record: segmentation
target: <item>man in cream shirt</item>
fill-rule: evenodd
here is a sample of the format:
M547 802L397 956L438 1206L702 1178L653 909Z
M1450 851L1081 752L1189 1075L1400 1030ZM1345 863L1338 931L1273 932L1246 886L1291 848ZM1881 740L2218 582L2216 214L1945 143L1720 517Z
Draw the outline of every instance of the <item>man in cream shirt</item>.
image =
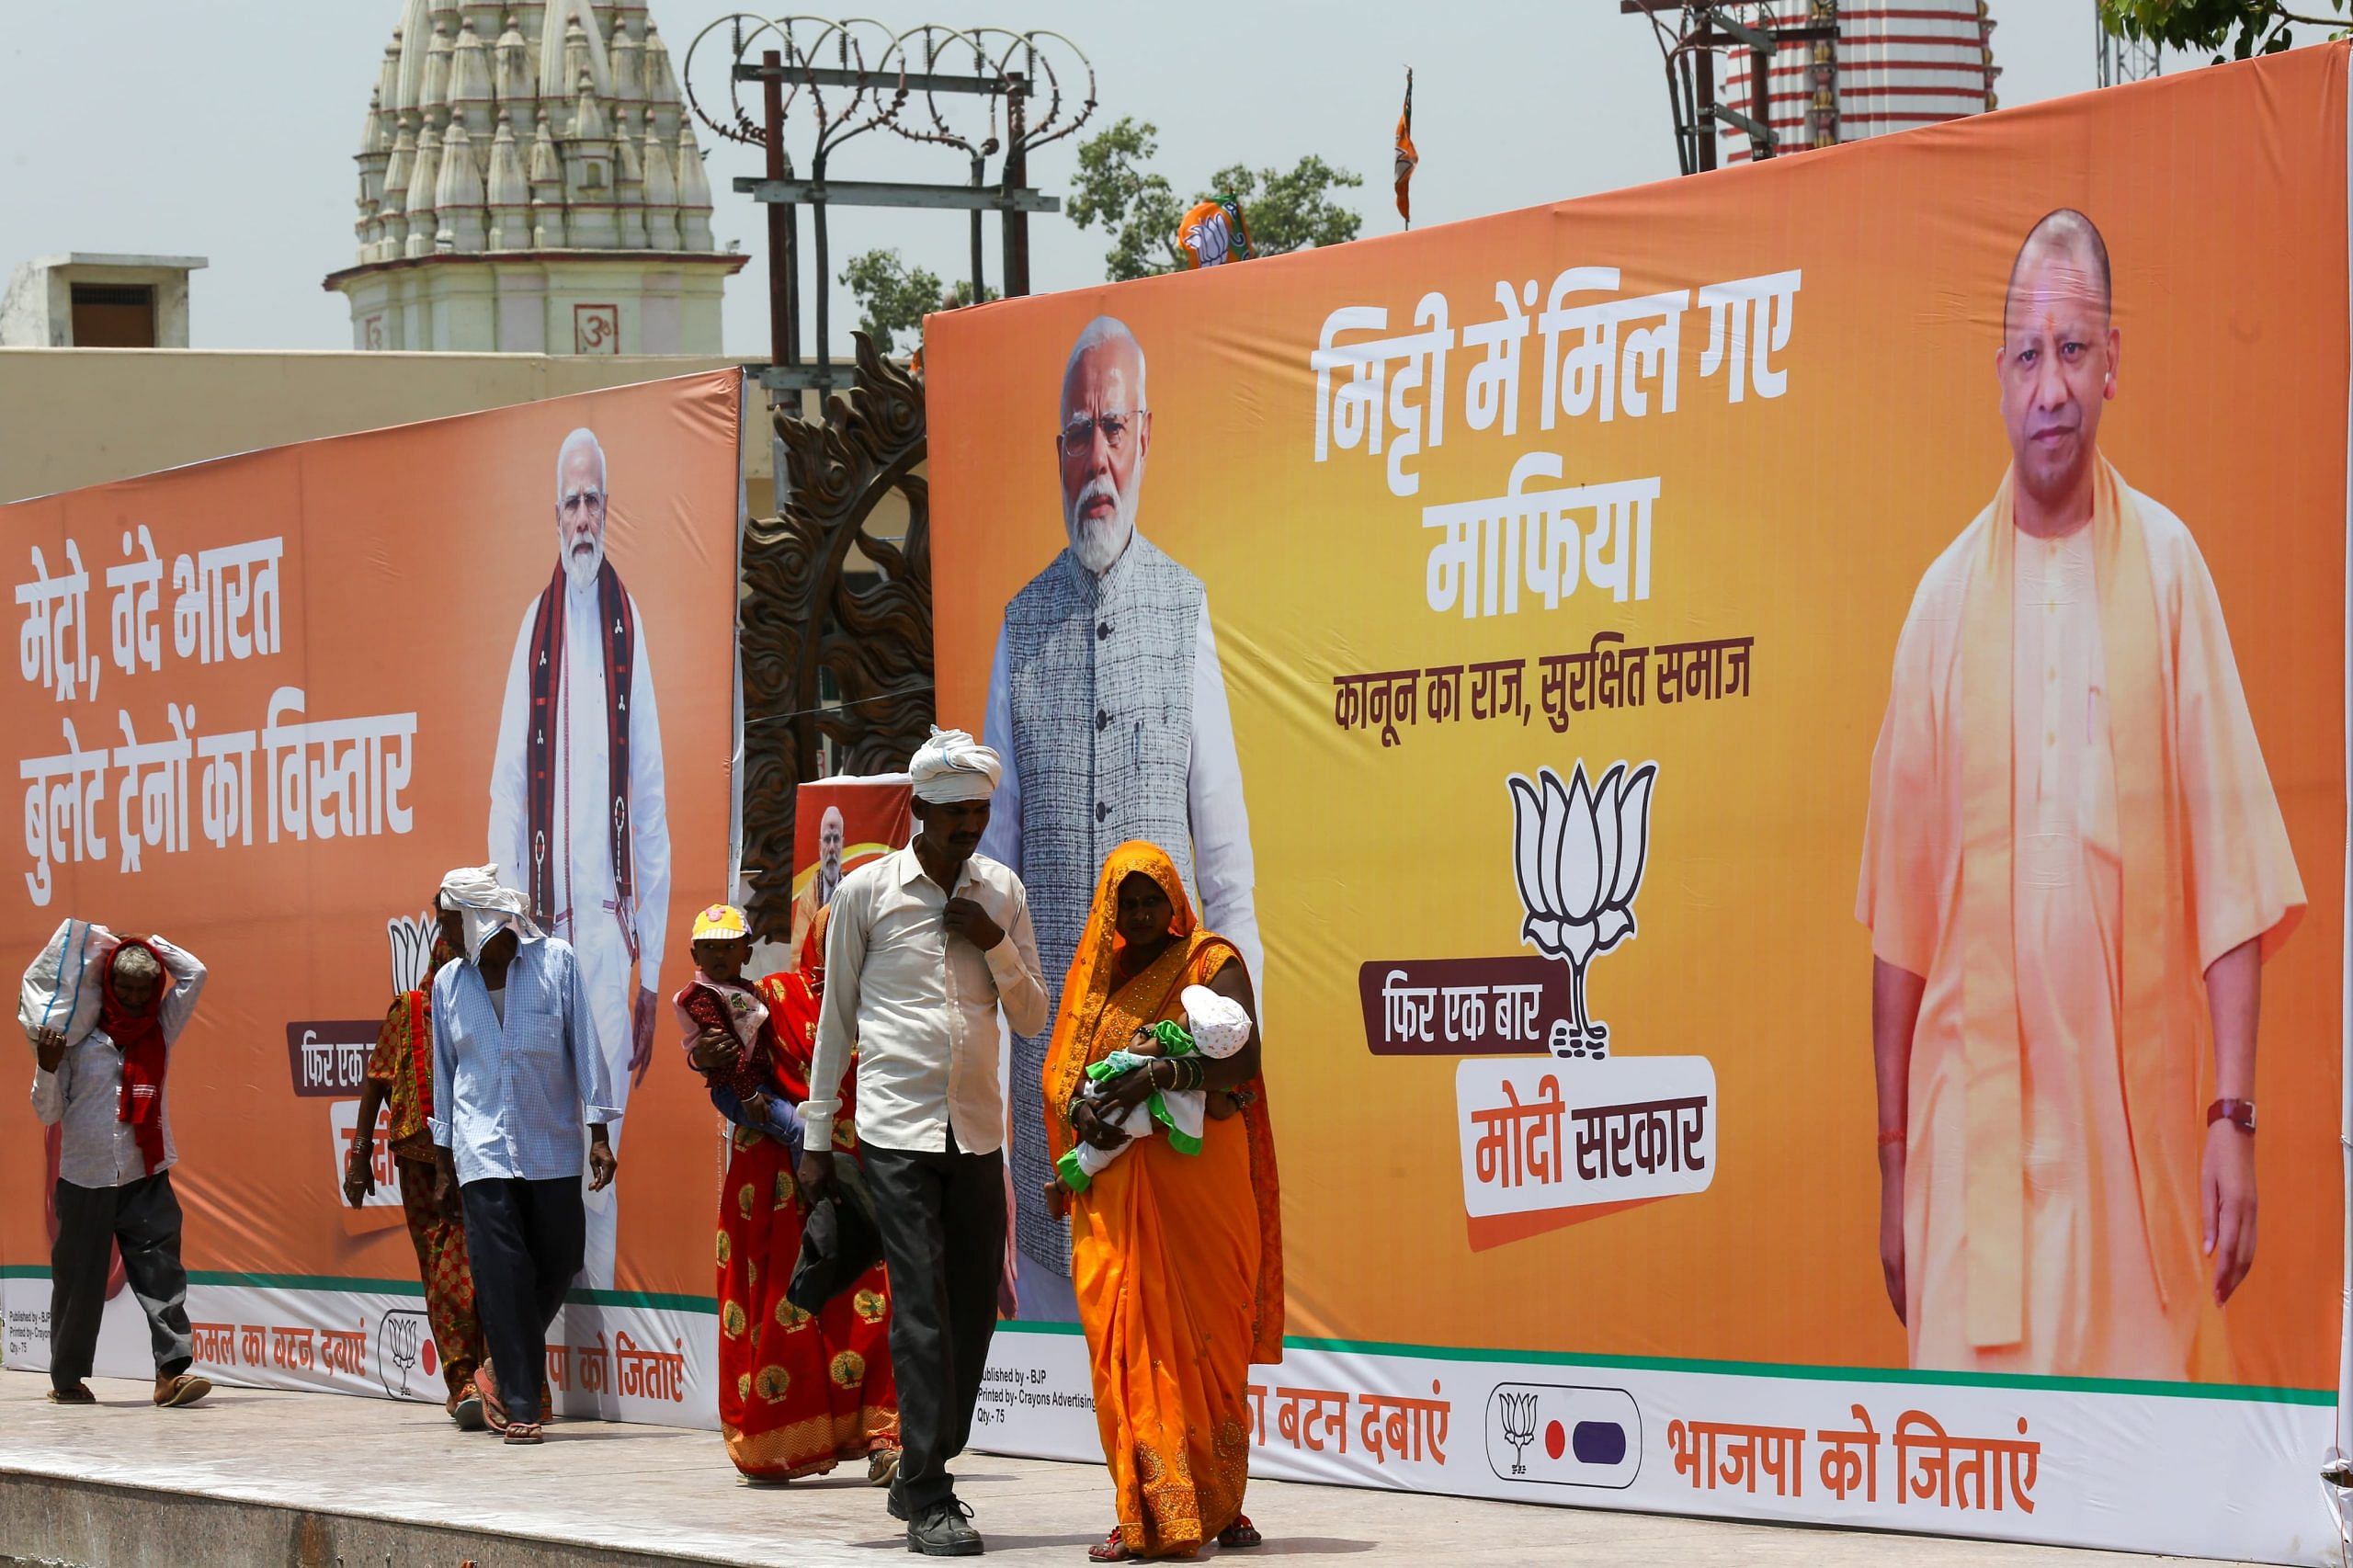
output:
M960 732L936 732L911 762L918 832L913 846L865 864L844 879L830 903L825 991L802 1119L805 1149L799 1169L803 1187L822 1194L835 1181L831 1135L844 1074L856 1051L859 1162L872 1195L893 1294L891 1347L901 1413L901 1460L889 1507L908 1524L908 1549L928 1555L971 1555L983 1550L946 1468L968 1439L996 1314L1007 1220L996 1011L1021 1035L1043 1032L1051 1017L1023 882L1004 866L977 854L1002 767L995 755Z

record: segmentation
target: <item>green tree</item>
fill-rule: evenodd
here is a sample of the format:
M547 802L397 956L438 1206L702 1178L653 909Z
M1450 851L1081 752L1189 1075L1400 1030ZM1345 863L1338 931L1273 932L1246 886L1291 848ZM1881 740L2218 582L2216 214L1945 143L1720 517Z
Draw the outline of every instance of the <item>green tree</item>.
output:
M2330 36L2341 36L2346 29L2346 0L2302 0L2308 9L2292 9L2279 0L2097 0L2101 23L2112 34L2189 51L2211 51L2219 62L2225 48L2239 60L2293 48L2295 26L2326 29ZM2325 2L2334 16L2313 14Z
M909 267L897 249L875 249L851 258L840 275L840 281L852 291L861 309L860 325L884 354L897 353L900 335L904 333L919 342L923 319L927 312L961 308L972 302L971 280L962 278L944 288L940 278L925 267ZM997 299L996 290L985 289L983 300Z
M1105 258L1108 277L1121 280L1175 270L1180 264L1175 232L1183 215L1193 205L1212 196L1232 198L1241 204L1256 254L1267 255L1350 241L1360 233L1361 216L1334 201L1335 191L1362 186L1362 177L1310 153L1288 171L1235 165L1216 172L1204 190L1182 199L1166 178L1147 166L1157 153L1156 126L1125 117L1082 144L1068 213L1083 228L1100 222L1114 241Z
M1233 197L1243 209L1255 251L1261 256L1282 254L1300 249L1344 243L1358 238L1362 216L1334 202L1332 194L1336 189L1362 187L1362 176L1330 165L1319 156L1308 154L1289 171L1267 168L1255 172L1236 164L1212 176L1210 194Z
M1068 213L1081 229L1101 223L1114 242L1106 255L1107 274L1111 280L1123 280L1169 271L1176 266L1173 233L1184 210L1167 179L1144 166L1157 153L1156 126L1125 117L1081 144Z

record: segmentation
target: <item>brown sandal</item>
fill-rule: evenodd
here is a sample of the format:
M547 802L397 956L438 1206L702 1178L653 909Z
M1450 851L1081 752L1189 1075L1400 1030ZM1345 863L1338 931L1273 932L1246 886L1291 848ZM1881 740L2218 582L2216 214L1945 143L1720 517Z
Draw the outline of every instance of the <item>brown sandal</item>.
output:
M537 1422L510 1421L505 1432L503 1441L508 1445L535 1445L543 1442L542 1426Z
M203 1377L184 1372L157 1386L153 1403L159 1408L187 1407L202 1400L212 1392L213 1384Z
M1252 1524L1246 1515L1237 1515L1233 1521L1217 1536L1216 1540L1221 1550L1245 1550L1262 1545L1265 1539Z
M77 1382L69 1388L63 1389L51 1388L47 1394L47 1401L52 1404L77 1406L93 1405L97 1403L94 1395L85 1384Z
M1088 1560L1097 1562L1123 1562L1132 1560L1133 1555L1125 1545L1122 1531L1115 1527L1103 1542L1088 1549Z

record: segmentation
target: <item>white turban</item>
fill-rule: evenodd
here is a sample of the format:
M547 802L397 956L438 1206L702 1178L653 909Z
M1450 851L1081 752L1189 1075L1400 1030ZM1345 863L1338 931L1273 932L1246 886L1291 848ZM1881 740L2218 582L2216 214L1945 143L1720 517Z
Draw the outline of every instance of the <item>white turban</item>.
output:
M499 883L495 863L476 868L461 868L449 871L442 882L438 901L439 907L461 914L466 950L470 959L478 960L484 943L500 929L512 926L520 938L537 939L541 934L530 917L523 893Z
M925 801L938 803L985 800L993 793L1002 774L1002 762L995 751L977 743L967 733L932 728L930 739L916 751L909 766L915 797Z

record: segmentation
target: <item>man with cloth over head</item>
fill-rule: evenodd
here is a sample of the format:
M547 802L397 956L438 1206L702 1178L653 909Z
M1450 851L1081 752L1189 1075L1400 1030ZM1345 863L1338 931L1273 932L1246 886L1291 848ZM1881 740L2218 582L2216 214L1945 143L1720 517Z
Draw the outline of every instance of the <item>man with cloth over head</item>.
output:
M542 934L525 912L523 894L499 884L494 865L450 871L438 901L461 917L464 959L443 966L433 982L434 1084L431 1131L440 1168L440 1199L446 1213L460 1208L481 1317L502 1402L511 1418L505 1437L509 1444L538 1443L546 1335L583 1260L586 1223L580 1186L585 1122L590 1191L606 1189L618 1172L608 1129L620 1115L574 953L567 942Z

